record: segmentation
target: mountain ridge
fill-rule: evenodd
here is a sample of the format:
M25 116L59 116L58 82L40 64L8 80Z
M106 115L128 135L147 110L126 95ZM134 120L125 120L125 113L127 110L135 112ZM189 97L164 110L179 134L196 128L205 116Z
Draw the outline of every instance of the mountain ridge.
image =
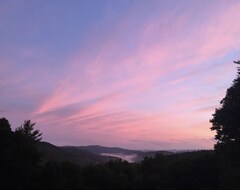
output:
M169 151L150 151L132 150L124 148L118 147L109 147L98 145L76 146L57 146L47 142L41 142L38 146L41 153L42 153L43 157L43 162L45 162L53 160L59 162L69 161L80 165L85 165L102 163L115 159L121 159L130 162L140 162L146 157L154 157L157 153L166 155L173 154L173 152Z

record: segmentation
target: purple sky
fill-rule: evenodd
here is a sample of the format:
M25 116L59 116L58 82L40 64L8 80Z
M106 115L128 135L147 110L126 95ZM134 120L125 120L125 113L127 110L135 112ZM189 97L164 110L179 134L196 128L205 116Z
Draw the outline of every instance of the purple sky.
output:
M236 68L232 60L239 60L240 48L240 0L234 0L180 0L138 0L134 1L100 0L55 0L51 1L45 0L38 1L32 0L0 0L0 117L7 117L14 128L22 124L25 119L31 119L43 134L43 140L58 145L83 145L96 144L108 146L118 146L135 149L175 149L212 148L214 143L214 132L210 131L209 119L230 85L236 74Z

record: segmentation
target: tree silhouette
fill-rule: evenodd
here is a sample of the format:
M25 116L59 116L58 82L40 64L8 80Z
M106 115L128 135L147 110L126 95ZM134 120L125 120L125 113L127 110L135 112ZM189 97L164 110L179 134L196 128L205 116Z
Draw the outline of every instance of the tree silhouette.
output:
M6 118L0 118L0 166L1 170L0 171L0 175L4 173L4 167L5 169L7 164L8 165L10 161L13 151L14 144L13 143L13 135L10 124Z
M38 131L40 130L36 130L32 127L36 124L31 122L30 120L26 120L23 125L17 128L16 129L14 133L14 147L15 151L14 154L18 161L21 161L21 164L24 165L29 165L34 166L39 162L40 158L40 154L38 149L36 145L41 139L41 135L43 135Z
M40 141L42 138L41 139L42 132L41 134L39 130L34 130L34 127L32 127L36 124L35 123L31 123L31 121L29 120L25 120L23 125L19 127L15 130L15 133L24 135L24 136L30 140L35 143Z
M221 172L220 176L221 182L221 189L232 190L239 189L240 185L240 173L239 175L240 165L239 161L240 159L240 68L238 65L237 70L237 75L233 82L232 86L227 89L226 95L221 101L221 107L215 110L213 117L210 121L212 124L211 130L215 130L216 132L215 138L217 142L215 146L215 150L218 155L219 159L219 168L221 168ZM233 62L239 65L240 61Z
M0 121L0 135L7 134L5 133L10 133L11 131L11 127L8 120L5 118L1 118Z
M234 149L238 147L240 147L240 67L237 68L238 72L236 79L235 78L231 87L227 89L226 95L221 101L221 107L215 110L215 112L213 115L213 119L209 120L212 124L211 130L215 130L216 132L215 139L217 140L217 144L215 146L215 150L221 150L227 147L230 151L230 149ZM233 63L240 64L240 61L236 61Z
M26 189L24 190L32 189L36 189L36 185L38 169L40 158L40 154L38 150L36 145L41 139L41 133L33 128L34 124L29 120L24 122L24 124L13 132L9 123L7 119L3 118L0 118L0 184L0 188L3 187L9 189Z
M11 127L8 120L5 118L0 118L0 151L2 152L6 151L9 146L11 143L11 136L12 134ZM3 157L2 155L1 159ZM4 155L6 154L5 152Z

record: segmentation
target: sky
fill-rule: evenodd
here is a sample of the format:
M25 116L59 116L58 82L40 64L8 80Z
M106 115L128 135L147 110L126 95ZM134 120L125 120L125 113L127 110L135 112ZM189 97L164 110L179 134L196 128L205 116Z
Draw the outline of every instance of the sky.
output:
M43 140L58 145L91 145L116 146L133 149L165 150L170 149L212 149L215 142L214 137L215 132L210 131L211 124L210 120L221 99L225 96L226 89L231 86L233 80L236 75L236 67L232 61L240 59L240 0L234 0L132 0L40 0L0 0L0 117L6 117L14 129L28 119L36 123L35 128L40 130L43 134Z

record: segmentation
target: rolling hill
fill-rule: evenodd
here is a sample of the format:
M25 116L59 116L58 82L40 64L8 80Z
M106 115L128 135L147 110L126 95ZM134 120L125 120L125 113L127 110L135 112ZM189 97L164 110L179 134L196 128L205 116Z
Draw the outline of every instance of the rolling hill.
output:
M42 155L42 162L44 163L48 161L53 161L62 162L66 161L74 163L81 165L87 165L92 164L103 163L108 161L113 158L110 157L94 154L86 150L82 150L75 147L59 147L51 144L47 142L40 142L38 145L39 150Z
M41 142L37 145L42 155L42 162L44 163L48 161L53 161L62 162L66 161L74 163L80 165L86 165L102 163L106 162L113 159L119 158L123 160L125 160L129 162L138 162L142 161L145 157L151 157L155 156L156 153L165 154L165 155L169 154L173 154L173 152L169 151L146 151L132 150L116 147L106 147L97 145L81 146L56 146L47 142Z

